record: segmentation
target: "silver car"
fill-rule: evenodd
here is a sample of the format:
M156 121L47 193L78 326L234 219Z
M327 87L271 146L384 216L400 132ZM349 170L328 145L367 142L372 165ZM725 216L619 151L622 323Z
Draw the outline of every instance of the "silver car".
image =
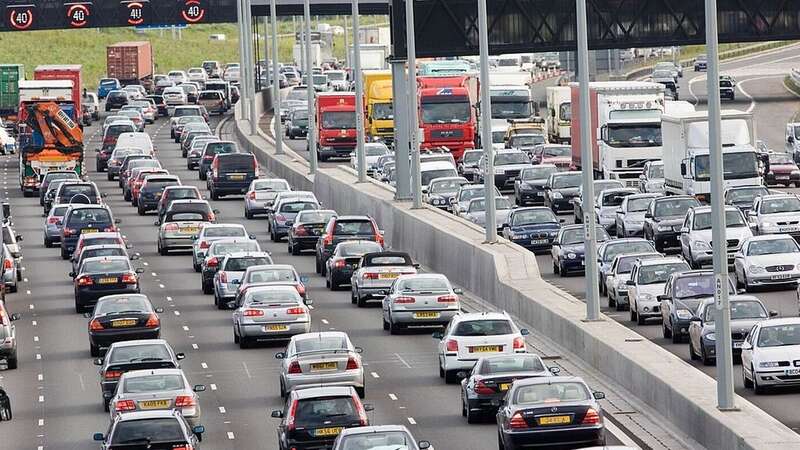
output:
M460 313L460 289L454 289L447 278L441 274L416 274L399 276L393 284L390 290L385 291L382 308L383 329L395 334L401 329L410 326L428 326L433 325L444 326L455 316Z
M241 279L248 267L253 266L261 266L274 263L268 252L237 252L226 255L219 264L219 269L214 275L213 284L215 300L215 304L220 305L226 305L227 302L234 299L241 283Z
M236 295L239 296L245 294L251 287L267 285L274 285L293 286L304 299L308 297L305 285L309 279L307 276L301 276L292 265L286 264L271 264L263 265L249 266L241 277Z
M470 200L477 198L483 198L485 195L485 187L481 184L467 184L461 186L451 202L451 212L462 217L466 213ZM502 195L499 190L495 188L496 195L500 196Z
M402 275L412 275L417 273L418 264L413 263L411 257L405 252L388 252L368 253L362 257L357 270L353 274L351 278L351 302L359 307L366 306L366 301L371 298L383 298L382 292L390 289L395 280Z
M644 253L625 253L617 254L613 259L608 272L605 283L607 290L609 307L614 307L619 311L628 307L628 289L627 282L630 278L632 268L638 259L663 258L665 255L654 252L646 252Z
M286 340L295 335L311 332L311 320L310 311L307 305L311 303L310 299L304 301L296 289L290 286L263 286L257 288L249 289L246 294L238 298L231 306L236 308L233 314L233 320L234 342L239 344L240 348L247 348L252 341L263 341Z
M632 188L614 188L602 190L598 193L595 205L595 210L597 219L602 226L612 235L616 232L616 220L617 212L625 197L636 194L638 191Z
M360 354L362 349L354 346L345 332L337 331L329 331L304 334L293 336L289 342L285 351L275 354L276 358L281 360L281 366L279 378L281 396L285 397L289 391L310 387L333 386L352 386L362 399L365 395L365 376Z
M13 293L18 291L18 283L21 279L21 273L19 267L8 246L9 245L3 244L2 255L3 262L2 263L2 279L7 291Z
M487 227L485 213L485 202L483 197L473 198L469 203L463 217L468 220L484 228ZM502 231L502 224L506 223L509 215L512 209L511 203L504 197L496 197L496 203L495 226L498 231Z
M252 219L255 215L267 213L267 208L271 207L275 199L279 192L292 191L287 180L274 178L272 179L257 179L252 181L245 196L244 214L247 219Z
M193 251L192 258L193 267L196 272L200 272L201 264L205 258L206 252L213 242L223 239L230 238L243 238L248 237L247 231L243 225L230 223L224 223L220 224L206 224L194 237L192 248ZM255 239L254 235L249 238Z
M649 205L652 200L661 196L663 194L655 193L645 193L626 196L615 213L615 227L617 237L643 237L644 217L645 213Z
M182 369L170 368L160 368L158 369L136 370L123 373L119 380L115 394L109 404L110 415L112 419L119 413L125 413L135 411L172 409L180 411L183 417L195 425L201 416L201 410L198 393L205 391L205 386L201 384L192 386L188 381Z
M69 206L68 204L60 204L52 207L45 218L44 225L44 243L45 247L49 248L53 247L54 243L60 242L63 225L64 214Z
M247 238L227 238L213 241L207 251L204 259L201 263L201 287L204 294L214 294L214 276L219 269L222 261L226 255L235 253L246 252L262 252L257 240ZM221 308L223 305L216 305Z
M208 223L214 219L214 213L206 201L198 200L175 200L166 213L160 225L157 244L159 255L166 256L171 249L193 249L194 236ZM197 204L197 209L183 210L182 205L191 205ZM154 223L159 226L159 220Z

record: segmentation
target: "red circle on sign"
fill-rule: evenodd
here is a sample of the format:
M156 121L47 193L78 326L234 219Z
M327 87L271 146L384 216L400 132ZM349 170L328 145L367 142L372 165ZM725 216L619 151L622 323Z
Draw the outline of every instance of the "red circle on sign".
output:
M205 13L205 9L200 6L201 4L199 0L187 0L181 12L181 14L185 21L192 23L196 23L200 21L204 18Z
M132 25L139 25L144 22L143 9L143 4L138 2L132 2L127 4L127 8L129 9L129 17L127 22Z
M79 28L85 26L88 22L88 17L91 15L88 5L82 4L71 5L67 12L67 15L70 21L70 25Z
M27 29L32 25L34 20L33 12L30 8L22 10L16 9L12 9L9 14L9 21L11 26L17 30L23 30Z

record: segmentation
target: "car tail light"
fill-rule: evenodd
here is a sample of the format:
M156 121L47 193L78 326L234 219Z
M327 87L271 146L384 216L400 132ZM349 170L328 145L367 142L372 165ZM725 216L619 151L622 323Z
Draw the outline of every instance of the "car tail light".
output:
M167 223L164 228L165 231L177 231L179 228L177 224L173 223Z
M113 226L112 224L112 226L104 228L103 231L106 232L116 232L117 230L116 226Z
M305 286L301 283L299 283L295 285L295 286L298 292L298 294L304 297L306 294L306 290Z
M513 343L513 348L514 350L525 349L525 343L523 338L521 337L515 337Z
M394 299L394 303L397 304L412 304L416 301L414 297L405 296L401 296Z
M253 192L248 193L247 197L251 200L255 200L256 199L256 195L255 191L251 191Z
M303 226L295 226L294 228L294 232L295 236L306 236L309 234L308 233L307 229Z
M213 158L213 156L207 155L202 158L205 160L212 160Z
M94 283L91 277L87 276L83 276L83 277L78 278L77 282L78 286L90 286L94 284Z
M371 273L367 272L362 275L362 278L367 279L374 280L379 278L379 275L376 273Z
M211 259L210 257L206 263L207 268L208 267L217 267L219 264L219 259L216 257L212 257Z
M219 281L222 283L226 283L228 282L227 277L227 273L223 271L220 271L219 274Z
M379 243L382 246L384 246L384 239L382 235L376 233L374 237L375 238L375 242Z
M69 236L76 233L77 231L76 229L66 228L64 228L63 231L64 236Z
M179 445L174 447L173 446L171 450L194 450L194 447L191 445L186 444L188 445Z
M120 378L122 374L122 371L113 370L109 370L104 373L104 379L109 380L115 380Z
M287 309L286 313L290 315L302 315L306 313L305 309L300 307L293 307L295 308L291 308Z
M215 213L211 212L208 213L208 218L209 222L214 222L216 218Z
M458 301L458 296L454 295L447 295L443 296L439 296L436 300L440 303L454 303Z
M135 273L124 273L121 279L122 283L129 284L136 284L138 281L136 277Z
M528 424L522 416L521 412L516 412L511 418L509 422L509 428L513 429L517 429L528 428Z
M481 380L479 380L475 383L474 390L477 394L484 395L492 395L496 392L491 388L489 387Z
M300 365L298 361L292 361L289 366L288 371L289 374L298 374L302 373L302 371Z
M264 316L264 312L263 310L253 309L248 309L244 310L243 315L246 317L259 317Z
M5 259L3 263L3 268L7 270L13 268L13 262L9 259Z
M599 413L593 408L589 408L586 413L582 422L582 424L589 425L595 425L601 423L601 419Z
M192 396L180 395L176 397L175 403L175 407L186 407L195 406L196 404L195 400Z
M345 267L346 263L345 261L340 259L341 260L336 260L333 265L336 268L341 268Z
M115 412L132 411L136 409L136 408L135 404L133 400L120 400L116 402L115 407Z
M160 321L158 317L155 313L151 313L149 316L147 321L145 325L146 328L155 328L159 326L160 325Z
M331 234L327 234L323 239L323 245L326 246L331 246L333 241L333 237Z
M282 223L287 221L285 220L287 220L285 216L281 214L277 214L276 216L275 214L275 219L277 222L281 222Z
M357 409L361 426L368 426L368 420L365 409L358 398L357 394L353 394L352 398L353 402Z
M298 400L294 399L291 406L289 410L288 416L286 419L286 426L288 431L294 431L295 427L295 417L298 405Z
M58 217L50 217L48 220L48 224L53 224L58 225L60 222L60 218Z
M446 351L449 352L458 352L458 341L451 339L450 339L446 341Z
M347 363L346 370L353 370L361 368L358 362L355 358L351 356L348 360Z
M91 331L99 331L104 329L103 325L96 319L94 319L90 321L89 328Z

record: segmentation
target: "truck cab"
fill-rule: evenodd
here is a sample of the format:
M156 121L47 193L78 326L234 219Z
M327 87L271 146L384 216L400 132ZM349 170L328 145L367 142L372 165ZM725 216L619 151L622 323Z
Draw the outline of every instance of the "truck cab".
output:
M546 118L547 132L550 142L557 143L570 144L570 139L571 127L570 123L571 119L571 92L569 86L552 86L546 88L547 102L547 113Z
M325 161L331 157L349 157L356 146L357 141L356 122L356 99L354 93L321 92L314 96L317 131L316 149L321 161Z
M437 147L446 147L452 152L455 159L459 159L465 149L475 148L474 142L476 119L474 109L477 99L477 80L467 75L461 76L442 76L436 77L424 76L418 78L419 126L424 130L424 138L420 145L422 149Z
M368 136L381 138L386 141L393 140L394 132L393 94L392 85L391 72L387 70L377 70L373 71L364 71L363 74L364 81L363 86L366 99L366 131Z

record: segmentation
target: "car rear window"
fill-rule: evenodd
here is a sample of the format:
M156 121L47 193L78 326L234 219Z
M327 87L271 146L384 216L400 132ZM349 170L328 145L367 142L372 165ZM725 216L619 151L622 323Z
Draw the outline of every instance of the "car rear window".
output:
M273 262L267 257L262 257L251 257L233 258L229 258L225 266L224 270L229 271L235 271L242 272L246 270L249 266L269 264Z
M150 442L156 443L164 441L185 443L186 441L183 430L176 418L151 418L149 419L120 421L115 428L112 440L112 444L125 445L130 445L130 443L140 441L146 443L147 447L150 447Z
M349 243L341 244L339 254L343 256L348 257L361 256L367 253L383 251L380 245L376 243L370 242L364 242L362 243Z
M413 264L410 257L399 255L383 255L379 256L373 256L366 260L364 265L373 266L379 266L383 265L388 266L409 266Z
M110 248L85 250L81 253L81 258L84 259L95 257L114 256L125 256L125 251L121 248L117 247L115 248L114 247Z
M77 173L73 172L57 172L55 173L49 173L45 175L44 180L45 182L49 182L53 180L64 179L78 179Z
M513 333L513 329L509 321L500 319L501 320L471 320L460 322L456 327L453 333L454 336L484 336L505 335Z
M127 260L117 259L103 259L105 260L89 261L84 262L81 272L93 274L102 273L110 273L125 272L130 270L130 265Z
M222 255L239 252L247 252L260 251L257 242L253 241L244 241L242 242L221 242L215 243L209 248L208 255ZM264 264L269 264L272 262L261 263Z
M51 212L51 216L54 216L63 217L67 210L68 206L58 206L53 208Z
M180 212L169 215L165 222L173 221L205 221L206 217L204 213L190 212Z
M295 349L297 353L321 350L332 350L347 349L347 343L343 336L317 336L317 337L295 340Z
M573 382L560 382L556 383L547 383L530 385L521 387L516 391L515 398L515 403L522 404L555 403L566 402L585 401L589 399L589 393L585 386L581 383Z
M111 137L118 138L121 133L127 132L131 132L135 131L134 127L130 125L112 125L107 128L106 133L106 137Z
M397 291L401 292L416 293L424 293L428 292L433 293L444 293L449 292L449 284L444 278L417 277L415 278L404 279L397 282Z
M296 213L300 211L307 210L314 210L318 209L319 205L315 203L311 202L288 202L290 203L285 203L280 206L279 212L290 213Z
M329 424L332 420L338 423L346 423L360 420L359 419L358 413L351 397L329 397L325 398L301 399L298 403L295 419L295 427L301 427L314 428Z
M93 237L89 238L82 234L83 238L83 247L97 245L108 245L121 244L121 240L117 237Z
M292 289L277 290L273 289L264 289L260 290L252 290L247 292L245 303L278 304L296 304L300 301L300 297L296 290Z
M150 358L162 360L172 360L170 354L165 345L161 344L141 344L135 345L122 346L114 349L111 353L109 361L113 364L132 362L138 362L145 358Z
M200 100L221 100L221 93L220 93L216 91L213 91L209 92L202 92L199 97Z
M243 228L235 227L212 227L204 230L203 235L205 237L241 237L245 236L245 231Z
M183 378L177 374L155 374L157 375L139 376L131 378L126 378L122 388L122 392L127 393L137 393L158 392L179 390L185 388Z
M545 369L540 359L534 356L526 355L516 355L512 357L489 358L484 360L479 368L478 373L485 374L492 374L527 371L543 371Z
M234 154L220 155L218 158L218 168L222 171L245 171L254 172L256 165L254 155L242 153L240 154Z
M205 153L208 155L224 154L235 153L239 151L236 144L228 142L217 142L208 144L205 149Z
M166 191L166 196L170 199L199 199L199 194L197 190L190 188L186 188L184 189L170 189Z
M250 273L247 282L252 283L277 282L288 281L296 281L294 272L289 269L262 269L264 270L253 271Z
M108 99L111 100L123 98L127 98L127 94L123 92L112 92L108 94Z
M200 110L196 108L177 108L173 114L173 117L194 116L201 116ZM179 88L178 92L183 92Z
M118 297L99 301L95 308L94 315L108 314L129 312L148 311L150 310L148 303L143 297L134 296L132 297Z
M158 180L152 181L148 180L144 188L144 189L148 191L158 191L162 190L166 187L180 184L180 182L176 180Z
M374 234L375 232L371 221L367 220L337 220L334 229L334 235L357 235Z
M67 221L70 225L96 223L111 223L111 216L108 210L102 208L90 209L77 209L72 211Z

